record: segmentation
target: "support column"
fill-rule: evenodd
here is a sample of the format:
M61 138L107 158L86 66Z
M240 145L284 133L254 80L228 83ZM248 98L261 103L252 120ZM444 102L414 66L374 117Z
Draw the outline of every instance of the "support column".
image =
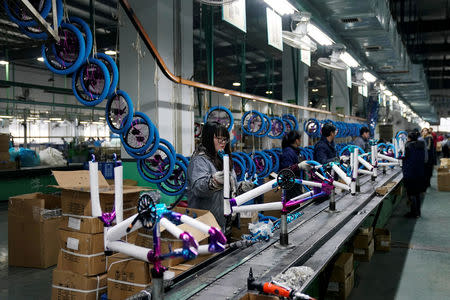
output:
M194 89L174 83L165 77L156 64L153 58L142 42L140 43L143 57L138 60L138 54L136 48L137 44L137 32L122 10L121 13L120 38L120 88L126 91L133 100L134 109L138 112L138 93L140 97L140 111L148 115L159 131L160 137L166 139L174 145L176 151L186 156L191 155L194 149L193 127L194 119L193 109ZM184 78L191 78L193 74L193 3L189 1L174 0L166 1L157 1L135 0L132 4L132 8L139 18L162 58L171 72ZM138 77L140 77L140 81L138 85ZM137 75L140 69L140 76ZM138 69L138 61L140 65Z

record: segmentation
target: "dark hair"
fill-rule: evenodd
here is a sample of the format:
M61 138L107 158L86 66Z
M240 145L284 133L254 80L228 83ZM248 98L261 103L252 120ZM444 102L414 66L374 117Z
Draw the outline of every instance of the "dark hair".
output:
M300 132L296 130L292 130L283 136L282 143L282 147L283 149L292 145L296 140L301 138Z
M215 149L214 142L214 137L222 137L230 139L230 135L226 127L216 122L208 122L203 126L201 139L201 143L205 150L206 154L211 160L215 166L219 171L223 170L223 160L218 154ZM232 162L230 142L228 142L224 148L224 152L230 156L230 169L231 171L233 166Z
M408 137L410 140L411 141L417 141L420 134L417 130L413 130L408 132Z
M360 131L360 135L361 137L364 133L369 132L371 131L366 127L365 126L361 128Z
M336 127L332 124L330 123L325 124L322 128L322 136L327 137L328 137L332 134L331 133L336 131Z

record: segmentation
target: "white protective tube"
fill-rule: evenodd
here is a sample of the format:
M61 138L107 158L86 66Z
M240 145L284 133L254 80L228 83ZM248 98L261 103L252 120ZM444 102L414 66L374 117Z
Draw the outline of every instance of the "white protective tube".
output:
M184 231L180 229L174 224L167 219L163 217L160 220L160 226L162 226L171 233L174 237L179 238L180 236Z
M360 174L369 175L373 175L373 171L369 171L364 169L359 169L358 172Z
M305 180L301 180L301 184L308 186L321 188L322 186L322 184L318 182L309 181ZM320 179L324 180L326 179L322 178Z
M358 167L359 169L358 156L359 152L358 148L355 147L352 157L353 164L352 173L352 180L350 185L351 189L351 194L354 195L356 194L356 180L358 176Z
M148 255L149 249L120 241L109 241L106 247L107 249L108 250L122 253L124 254L143 261L148 262L149 262L148 257Z
M381 159L379 158L390 161L390 162L397 163L398 165L399 161L399 160L395 158L392 158L392 157L381 154L378 154L378 158Z
M197 250L199 256L200 255L210 254L212 252L209 252L209 245L200 245Z
M126 232L126 230L133 221L137 216L139 214L135 214L118 224L114 226L109 228L105 233L106 237L105 240L111 241L115 241L120 239L127 234L128 234L142 227L142 226L141 222L136 222L130 232Z
M347 185L350 185L351 181L351 178L346 175L342 169L340 169L340 167L334 164L333 163L332 168L340 178L344 180Z
M350 191L351 189L349 188L351 187L338 181L333 181L333 186L335 186L335 187L346 191Z
M281 210L283 206L281 202L273 202L271 203L259 204L238 206L233 208L233 213L247 212L252 211L264 211Z
M288 201L296 201L307 198L308 197L310 197L314 195L314 191L309 191L291 199Z
M115 198L115 206L116 220L116 224L118 224L123 221L123 166L119 166L114 168L114 176Z
M373 167L374 165L373 173L373 177L377 177L377 147L376 145L372 145L371 148L371 163Z
M398 156L399 152L399 144L396 138L394 137L392 141L393 141L394 149L395 158L398 158L399 154Z
M274 179L264 184L245 193L240 195L235 198L236 204L238 206L243 204L247 202L256 197L268 192L277 186L277 181L278 180Z
M362 164L364 167L370 171L372 171L374 168L370 163L365 160L360 156L358 156L358 162Z
M397 162L390 162L386 163L379 163L377 164L381 167L396 166L399 166L399 163Z
M188 216L184 215L182 215L180 219L181 222L186 224L200 231L205 233L209 233L211 226L207 225Z
M224 182L224 186L223 190L224 196L224 215L229 215L231 212L229 200L230 196L230 174L229 161L229 157L226 153L223 156L223 164Z
M102 214L100 203L99 195L99 191L98 178L99 177L98 162L94 162L90 161L89 164L90 187L91 204L91 208L92 216L96 217L100 217Z

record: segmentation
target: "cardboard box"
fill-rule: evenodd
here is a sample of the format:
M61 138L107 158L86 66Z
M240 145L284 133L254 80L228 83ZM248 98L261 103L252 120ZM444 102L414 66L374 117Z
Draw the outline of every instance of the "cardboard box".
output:
M330 281L328 284L327 291L327 295L336 299L341 299L343 300L348 298L354 285L354 271L352 271L345 279L343 282Z
M374 252L374 240L372 239L369 244L367 248L356 248L356 247L353 249L354 259L358 261L365 262L369 262Z
M439 192L440 191L450 191L450 168L445 168L439 167L438 170L437 183Z
M4 152L0 151L0 163L5 163L10 162L10 156L9 151Z
M59 232L60 240L60 244L61 248L77 254L94 254L99 253L104 251L104 234L102 233L90 234L64 230L60 229Z
M368 227L370 228L360 228L357 233L354 237L353 242L353 246L354 248L358 248L367 249L369 245L373 238L373 227Z
M234 238L238 240L241 240L242 235L251 233L250 232L249 228L249 224L258 222L258 213L259 212L256 211L252 212L244 212L239 214L239 218L233 225L231 230L232 234L232 238Z
M139 183L135 180L129 179L123 179L123 185L126 186L137 186L138 184ZM114 185L114 179L106 179L106 180L110 185Z
M239 299L242 300L278 300L281 298L274 296L266 295L262 295L255 292L250 292L244 295L244 296Z
M60 270L64 270L69 271L85 276L91 276L101 274L106 272L106 257L103 250L101 252L93 254L85 255L77 253L63 249L61 249L58 260L58 264L57 268Z
M353 270L353 253L344 252L339 255L339 257L334 264L334 265L330 279L330 281L339 282L344 282L345 280L348 276Z
M107 287L108 285L108 299L113 300L122 300L130 297L147 287L151 282L151 266L150 264L130 257L120 253L108 257Z
M52 295L52 300L97 300L101 299L101 295L107 293L107 275L103 274L98 276L91 276L89 277L80 275L72 272L55 269L53 272Z
M59 247L57 231L61 217L60 202L60 198L55 196L38 193L32 193L10 197L8 205L8 261L10 266L45 268L57 264Z
M446 168L450 168L450 158L441 158L440 161L440 167Z
M80 171L53 171L53 174L59 186L51 186L62 190L61 191L62 210L63 214L77 215L82 216L92 216L90 196L90 190L89 171L85 170ZM110 186L99 170L99 178L98 180L99 184L100 204L103 211L112 211L114 207L114 186ZM135 207L138 201L140 193L148 188L133 186L123 186L123 209L125 210Z
M272 190L264 194L263 203L265 203L280 202L281 200L282 191L278 189L272 189ZM271 216L276 218L280 218L281 216L281 210L279 211L265 211L262 213L266 216ZM270 181L272 179L266 178L265 183Z
M63 214L60 225L60 229L79 232L86 233L104 233L104 225L102 221L96 217L89 216L65 215ZM124 214L124 220L133 215L137 213L137 207L131 207L133 208L124 209L123 216Z
M0 170L16 170L17 166L16 168L16 162L0 162Z
M205 224L213 227L220 228L214 216L208 211L199 209L175 207L172 211L184 214L192 217ZM161 252L166 253L170 252L170 249L182 248L183 243L178 239L174 237L162 226L160 227L161 233ZM152 230L139 229L138 235L136 239L136 245L148 248L153 248ZM207 244L209 235L198 230L186 224L182 224L177 227L183 231L189 232L199 244ZM166 266L173 266L181 263L185 261L183 258L175 258L166 260L162 263Z
M0 152L7 152L9 151L9 147L10 135L8 134L0 133Z
M376 228L374 232L375 244L375 250L380 251L390 251L391 243L391 234L389 230L388 229L380 228Z

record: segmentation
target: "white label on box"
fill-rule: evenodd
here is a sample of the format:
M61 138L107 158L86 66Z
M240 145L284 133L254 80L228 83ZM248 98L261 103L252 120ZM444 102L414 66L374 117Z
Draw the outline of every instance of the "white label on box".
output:
M67 248L74 250L78 250L79 244L79 240L74 238L68 237L67 240Z
M359 255L365 255L365 249L361 249L355 248L354 250L354 254Z
M390 242L388 241L382 241L380 242L381 246L385 247L389 247Z
M243 211L245 212L240 212L240 217L243 218L251 218L254 212L250 211L245 211L247 212Z
M69 216L68 223L68 227L75 230L80 230L81 220L81 219L70 217Z
M327 290L331 292L339 292L339 283L337 282L329 282Z

